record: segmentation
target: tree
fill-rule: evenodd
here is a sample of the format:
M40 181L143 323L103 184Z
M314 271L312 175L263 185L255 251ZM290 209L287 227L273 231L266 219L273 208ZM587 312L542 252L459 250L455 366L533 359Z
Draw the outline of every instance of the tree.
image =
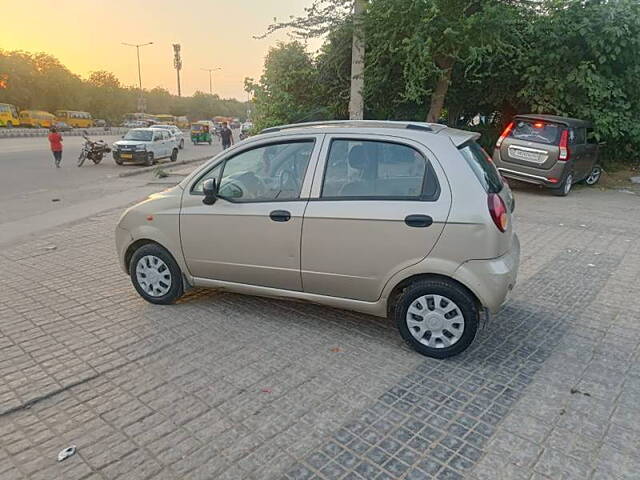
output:
M470 65L485 52L496 54L503 49L508 49L510 45L504 43L503 33L509 29L508 20L516 14L515 7L499 0L376 0L371 2L367 17L367 31L368 47L371 51L367 56L367 73L374 76L374 82L389 75L389 70L395 71L394 77L403 85L399 101L422 102L429 98L429 107L425 116L427 121L434 122L440 118L456 64Z
M248 91L253 93L253 101L256 112L256 128L260 129L270 126L318 119L327 117L327 111L319 97L318 74L312 58L306 51L302 43L296 41L288 43L278 43L275 48L270 49L265 59L264 72L258 82L248 79L245 84Z

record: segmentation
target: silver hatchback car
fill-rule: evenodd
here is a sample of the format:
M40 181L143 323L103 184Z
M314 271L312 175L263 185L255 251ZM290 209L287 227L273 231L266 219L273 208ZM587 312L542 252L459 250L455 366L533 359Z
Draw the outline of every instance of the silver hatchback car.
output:
M482 311L497 313L515 284L520 254L519 241L512 228L513 196L489 157L476 142L480 135L435 124L398 122L346 121L292 125L271 128L219 154L175 186L128 209L122 216L115 231L119 261L141 297L158 305L174 303L188 287L208 287L246 294L292 298L394 319L406 343L422 354L441 359L465 351L475 337Z

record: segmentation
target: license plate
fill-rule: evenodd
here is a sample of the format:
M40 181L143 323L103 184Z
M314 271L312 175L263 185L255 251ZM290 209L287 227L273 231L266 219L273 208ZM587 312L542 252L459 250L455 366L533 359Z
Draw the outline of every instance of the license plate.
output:
M126 154L121 154L120 157L123 158L130 159L134 156L132 154L128 154L124 153Z
M527 160L533 161L537 161L539 159L539 155L537 153L520 150L513 149L510 153L511 153L511 155L517 158Z

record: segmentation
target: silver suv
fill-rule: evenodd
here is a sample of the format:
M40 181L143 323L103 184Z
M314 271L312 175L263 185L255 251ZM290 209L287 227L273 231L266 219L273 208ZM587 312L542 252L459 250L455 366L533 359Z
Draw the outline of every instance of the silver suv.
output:
M209 287L247 294L294 298L394 319L408 345L424 355L442 358L464 351L474 339L482 311L497 312L516 282L520 247L511 222L513 203L511 191L477 142L478 134L426 123L349 121L292 125L272 128L219 154L176 186L128 209L120 219L115 236L121 265L141 297L155 304L171 304L190 287Z

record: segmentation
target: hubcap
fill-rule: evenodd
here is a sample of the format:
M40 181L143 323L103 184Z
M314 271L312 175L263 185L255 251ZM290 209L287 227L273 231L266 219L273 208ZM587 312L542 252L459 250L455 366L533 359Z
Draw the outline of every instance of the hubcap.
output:
M464 318L460 309L453 301L446 297L438 295L424 295L414 300L409 307L406 317L406 324L413 337L424 345L433 348L444 348L452 346L459 341L464 331Z
M165 295L171 289L171 274L166 264L158 257L151 255L146 255L139 260L136 266L136 278L141 288L149 295L153 297L159 297Z
M591 185L597 182L601 173L601 171L600 167L594 167L594 168L590 174L588 178L587 176L586 183L590 185Z

